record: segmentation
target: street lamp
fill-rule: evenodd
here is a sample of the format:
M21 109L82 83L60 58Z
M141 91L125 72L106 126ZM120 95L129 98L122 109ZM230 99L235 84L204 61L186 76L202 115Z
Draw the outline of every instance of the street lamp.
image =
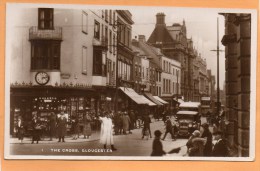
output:
M210 50L218 53L217 54L217 113L219 116L220 109L220 105L219 107L220 103L220 99L219 90L220 92L219 87L219 52L221 52L224 50L220 50L219 47L219 21L217 17L217 49L213 50Z

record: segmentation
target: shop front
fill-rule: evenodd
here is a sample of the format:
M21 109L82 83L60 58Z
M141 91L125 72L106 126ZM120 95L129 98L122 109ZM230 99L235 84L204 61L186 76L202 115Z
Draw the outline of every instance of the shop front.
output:
M88 111L94 119L96 114L96 113L100 99L96 92L90 88L67 88L63 87L41 86L29 86L27 87L11 87L10 94L10 134L13 135L15 134L18 117L21 117L24 123L25 132L29 134L32 129L31 124L32 119L35 115L39 119L44 129L48 130L48 124L51 112L55 113L57 117L61 111L64 111L67 118L68 124L68 132L70 132L72 118L77 118L79 121L80 127L83 127L83 118L84 114ZM98 128L94 123L93 128Z

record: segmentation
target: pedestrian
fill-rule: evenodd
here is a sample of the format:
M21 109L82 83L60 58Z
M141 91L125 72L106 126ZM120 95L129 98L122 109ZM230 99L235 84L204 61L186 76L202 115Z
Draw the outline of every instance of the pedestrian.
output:
M151 156L162 156L166 154L167 153L163 150L163 146L160 140L160 138L162 134L160 130L156 130L154 133L155 136L152 147L152 151Z
M203 152L204 156L211 156L212 154L212 146L213 148L212 139L212 134L209 129L209 124L205 123L203 125L202 123L203 132L201 136L201 138L205 138L206 139L206 143L204 147L204 151Z
M136 118L135 114L133 110L131 110L129 115L131 123L130 121L130 130L132 130L136 128Z
M200 138L201 133L200 132L199 130L195 130L190 137L187 143L186 144L188 151L188 155L191 156L203 156L204 144L205 146L206 140L204 138Z
M145 134L145 130L148 129L149 131L150 138L152 138L150 126L151 120L148 114L146 113L144 117L143 118L143 124L144 126L142 132L142 140L144 138Z
M164 136L162 140L166 140L165 139L168 133L172 134L171 135L172 140L175 140L173 133L173 128L171 120L169 116L168 115L165 123L165 128L166 130Z
M54 140L53 139L54 136L55 138L56 134L56 116L54 112L52 112L50 113L49 124L49 129L50 141Z
M126 111L125 113L124 111L124 115L122 116L123 128L123 134L127 134L126 131L129 131L130 134L131 132L129 129L129 127L131 122L129 117Z
M217 157L228 157L229 155L229 151L228 144L226 140L222 138L222 132L220 131L218 131L214 133L215 139L216 141L217 139L217 141L214 146L213 148L212 155L212 156Z
M83 131L84 139L87 139L85 138L89 139L90 135L91 137L92 131L91 125L92 119L88 111L87 111L83 118Z
M121 128L122 123L121 116L119 115L121 115L119 111L118 113L116 113L113 119L114 121L114 129L115 135L121 134L120 128Z
M78 140L77 139L79 136L79 121L77 117L78 116L72 116L72 120L70 121L72 121L72 125L71 130L73 137L72 139L74 140Z
M35 140L37 143L38 144L40 140L41 132L41 123L39 119L36 115L34 115L32 121L32 140L31 144L35 144L34 143Z
M58 138L59 138L58 142L61 142L62 139L62 142L65 142L65 137L67 130L67 121L64 111L61 111L60 115L57 121L57 130Z
M113 130L113 125L112 120L108 114L109 113L105 113L104 116L100 116L99 119L101 122L101 126L100 139L100 143L104 145L104 149L106 149L109 144L111 147L112 152L113 151L118 150L114 147Z
M20 140L20 143L23 143L24 133L25 132L24 125L23 121L21 116L18 117L17 126L16 127L18 140Z

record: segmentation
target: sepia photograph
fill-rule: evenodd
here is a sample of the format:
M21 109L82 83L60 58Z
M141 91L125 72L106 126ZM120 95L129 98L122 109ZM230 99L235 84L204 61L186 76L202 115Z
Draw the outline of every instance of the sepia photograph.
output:
M5 104L5 159L55 159L78 160L190 160L253 161L255 156L256 91L257 10L233 9L123 6L36 4L7 3L6 8Z

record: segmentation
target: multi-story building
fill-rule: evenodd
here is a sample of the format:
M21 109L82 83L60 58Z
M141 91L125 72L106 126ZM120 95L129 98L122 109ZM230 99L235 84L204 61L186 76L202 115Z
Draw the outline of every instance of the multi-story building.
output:
M253 92L250 89L250 78L251 74L250 70L251 66L250 64L251 56L251 14L227 13L222 14L225 18L225 34L222 39L222 43L225 47L226 67L226 82L225 86L226 96L226 120L228 121L225 130L226 135L228 139L234 146L238 151L238 156L249 157L250 114L250 92Z
M106 97L114 97L116 63L116 39L117 33L111 24L117 19L116 12L111 10L75 10L43 8L18 9L15 14L16 17L12 24L8 25L10 31L7 35L8 39L8 43L10 51L6 52L11 61L10 69L11 73L10 81L11 115L11 132L18 116L21 116L25 122L29 122L34 114L43 120L47 118L50 112L58 113L62 110L66 111L70 123L71 116L76 116L81 120L86 109L90 109L94 111L100 110L112 105L107 105Z
M121 86L128 87L134 87L133 77L132 72L134 54L131 47L132 33L132 24L134 23L132 19L132 14L127 10L117 10L117 19L116 24L115 24L118 30L118 42L117 46L118 53L117 60L117 65L118 71L117 80L121 80L117 83Z
M149 38L147 42L153 46L160 48L163 54L177 61L181 62L181 83L180 81L181 92L185 100L192 100L193 92L193 79L191 78L193 70L193 58L195 58L193 46L192 39L187 39L187 34L185 22L184 20L182 25L175 22L172 26L166 26L165 21L165 14L159 12L156 16L156 23L155 28Z

